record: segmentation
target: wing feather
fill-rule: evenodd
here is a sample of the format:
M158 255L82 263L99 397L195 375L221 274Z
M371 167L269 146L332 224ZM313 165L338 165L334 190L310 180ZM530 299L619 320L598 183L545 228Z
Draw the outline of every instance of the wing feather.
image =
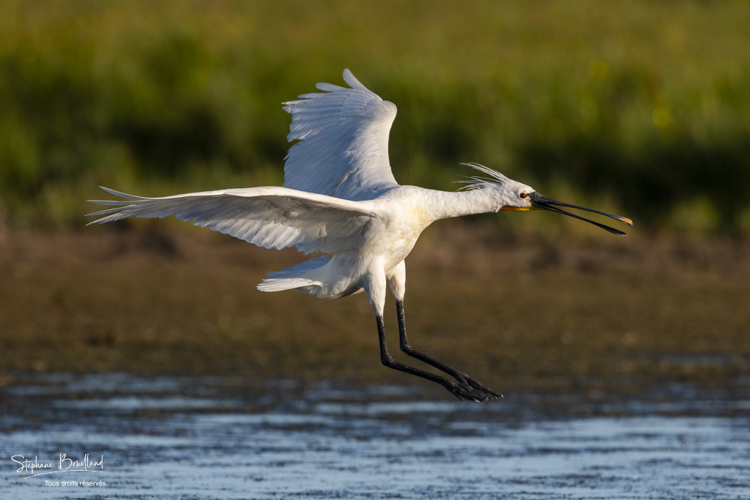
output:
M280 187L261 187L192 193L156 198L138 197L103 188L108 192L127 198L120 206L89 214L103 217L90 223L104 223L132 217L161 218L174 215L179 219L192 222L197 225L239 238L262 247L279 249L294 246L306 253L313 252L334 253L355 248L361 244L363 234L377 215L367 206L367 202L357 202ZM107 205L114 204L108 200L92 200L92 203Z
M299 100L284 102L284 109L292 115L288 141L299 141L291 147L286 158L284 187L351 200L363 200L372 199L398 185L391 171L388 154L388 142L391 126L396 115L396 105L382 99L359 82L348 70L344 70L344 81L352 88L347 88L320 82L316 87L325 93L309 93L300 95Z

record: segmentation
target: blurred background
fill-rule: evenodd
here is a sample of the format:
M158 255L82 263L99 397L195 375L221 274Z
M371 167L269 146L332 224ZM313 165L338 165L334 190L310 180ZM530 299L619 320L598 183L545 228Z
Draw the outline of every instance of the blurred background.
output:
M391 138L391 161L399 182L451 190L459 175L472 174L459 161L480 162L547 192L623 212L638 221L638 228L706 234L746 234L750 229L750 6L747 1L695 2L479 1L459 5L451 2L344 1L244 2L236 1L28 2L8 0L0 8L0 206L7 225L81 228L93 187L102 184L131 192L161 194L197 189L281 183L289 120L280 103L312 89L318 80L341 84L342 69L349 68L368 87L400 108Z
M539 1L406 2L392 1L128 1L5 1L0 4L0 241L2 362L1 370L180 371L360 377L364 358L377 378L393 375L379 366L373 319L362 296L325 304L292 294L259 294L252 289L265 273L300 261L299 254L263 251L179 222L135 221L84 229L91 206L84 200L103 197L97 185L153 196L192 191L282 183L289 120L280 103L313 90L316 82L342 83L342 69L349 68L363 84L400 108L391 134L390 159L398 182L451 190L472 171L458 162L480 162L558 199L625 215L636 221L628 239L618 239L588 225L560 217L516 214L475 218L429 230L410 258L409 316L420 345L501 383L555 380L555 376L659 374L713 381L750 371L747 237L750 230L750 5L748 1Z

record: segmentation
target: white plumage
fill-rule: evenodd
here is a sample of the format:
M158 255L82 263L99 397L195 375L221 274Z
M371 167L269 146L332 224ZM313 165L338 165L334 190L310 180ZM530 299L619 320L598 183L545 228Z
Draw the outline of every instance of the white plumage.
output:
M258 287L260 291L271 292L294 289L318 298L337 298L362 291L366 292L377 318L382 361L385 365L441 384L460 399L484 401L501 396L467 375L413 349L406 338L403 305L405 289L405 260L423 230L437 219L504 210L522 211L545 209L582 219L621 236L625 233L556 208L564 206L595 212L631 224L626 218L554 201L540 195L528 186L509 179L497 172L477 164L467 164L488 176L469 179L467 189L456 192L435 191L412 186L399 186L392 174L388 156L388 140L391 126L396 115L396 107L364 87L349 71L344 70L344 79L351 89L321 82L316 87L324 93L301 94L297 100L284 103L284 109L293 116L288 141L299 141L291 147L286 158L284 187L271 186L201 192L154 198L134 196L103 188L106 192L126 199L91 202L115 207L89 215L104 216L91 223L104 223L131 217L161 218L171 216L239 238L262 247L279 249L293 246L305 253L320 252L326 255L303 262L291 268L272 273ZM396 298L402 351L449 374L452 378L437 375L395 361L388 352L382 320L387 286Z
M191 193L157 198L133 196L102 187L106 192L129 199L122 201L92 201L96 203L119 206L88 215L107 215L92 223L104 223L131 217L160 218L175 215L180 219L235 237L265 248L281 249L293 246L306 253L315 252L335 253L355 248L357 243L356 235L375 214L356 203L341 199L299 191L283 187L270 186L253 188L233 189Z
M396 106L384 100L363 86L347 68L342 76L351 89L320 82L316 88L325 92L299 95L300 100L284 102L284 110L292 114L292 123L287 138L290 142L297 140L301 141L291 147L286 158L284 185L290 188L352 200L374 199L385 191L398 185L392 173L388 155L388 143L390 130L396 115Z

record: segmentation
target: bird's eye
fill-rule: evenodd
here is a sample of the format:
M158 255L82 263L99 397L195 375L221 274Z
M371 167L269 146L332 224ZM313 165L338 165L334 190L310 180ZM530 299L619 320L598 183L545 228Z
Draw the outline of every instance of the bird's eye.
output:
M521 199L525 199L527 197L527 193L523 193L523 192L519 194L519 196Z

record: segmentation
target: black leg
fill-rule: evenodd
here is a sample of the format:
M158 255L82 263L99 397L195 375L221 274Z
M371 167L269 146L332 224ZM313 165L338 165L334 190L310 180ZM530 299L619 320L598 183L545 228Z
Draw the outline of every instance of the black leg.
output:
M423 378L442 385L459 399L480 402L484 402L498 397L495 393L477 388L464 381L453 380L416 368L412 367L396 361L388 352L385 331L385 325L381 316L376 316L377 321L380 345L381 360L382 364L390 368Z
M402 351L408 355L426 363L452 376L458 381L471 386L478 390L486 392L492 398L502 398L502 394L493 391L466 374L414 349L408 341L406 331L405 322L404 305L402 300L396 300L396 304L400 338L400 347Z

